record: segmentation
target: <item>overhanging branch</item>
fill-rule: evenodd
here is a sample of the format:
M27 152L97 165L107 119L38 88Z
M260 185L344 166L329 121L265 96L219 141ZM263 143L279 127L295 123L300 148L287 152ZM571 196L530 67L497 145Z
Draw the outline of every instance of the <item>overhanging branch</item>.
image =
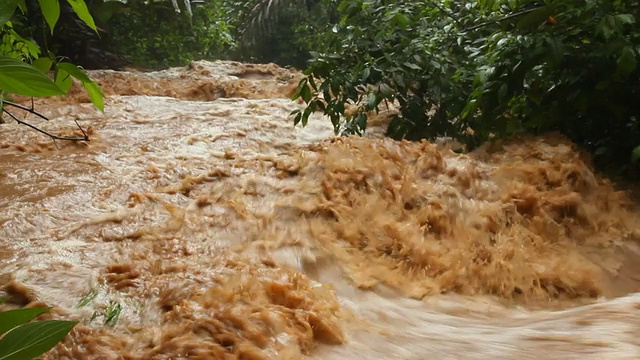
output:
M53 134L45 130L41 129L34 125L30 124L25 121L20 119L4 107L2 112L8 115L18 123L29 127L45 135L49 136L52 140L79 141L90 141L88 135L82 127L78 124L77 120L74 120L75 123L80 130L84 136L61 136ZM2 103L4 105L8 105L26 111L39 117L40 118L48 121L49 120L45 115L41 114L34 110L33 104L31 108L15 103L9 101L3 100Z

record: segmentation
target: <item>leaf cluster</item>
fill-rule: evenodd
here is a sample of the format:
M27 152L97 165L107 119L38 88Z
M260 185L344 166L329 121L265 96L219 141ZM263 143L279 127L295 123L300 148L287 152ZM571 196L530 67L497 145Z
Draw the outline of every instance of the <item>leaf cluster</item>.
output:
M396 1L369 0L345 1L339 3L340 20L325 34L324 50L315 53L294 97L303 99L308 107L293 112L295 123L306 124L311 113L321 111L331 119L337 134L362 134L366 129L368 114L379 110L392 101L399 105L399 112L387 127L387 135L395 138L418 139L452 136L472 148L486 141L524 133L536 133L559 130L592 152L599 163L613 165L618 169L631 169L630 153L636 163L640 157L640 129L638 125L640 106L637 102L640 78L637 61L640 50L639 7L638 0L564 0L487 0L465 1L446 0ZM346 111L347 105L355 106L356 111Z
M56 58L52 53L42 56L40 47L32 41L22 37L14 30L12 20L18 10L23 13L28 12L25 0L7 0L0 5L0 34L2 42L0 44L0 110L4 101L10 93L33 97L46 97L66 94L72 84L72 78L80 81L88 93L93 103L100 111L104 111L103 95L98 85L88 77L84 70L60 58ZM50 31L54 30L60 17L60 5L58 0L38 0L44 18ZM67 0L69 5L80 19L96 32L96 26L84 0ZM53 70L53 79L47 76L49 70Z

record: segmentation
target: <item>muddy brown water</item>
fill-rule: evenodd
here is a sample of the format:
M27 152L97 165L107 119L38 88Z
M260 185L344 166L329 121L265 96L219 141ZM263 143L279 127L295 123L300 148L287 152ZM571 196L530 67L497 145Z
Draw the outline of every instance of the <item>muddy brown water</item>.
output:
M315 114L306 128L294 128L287 113L301 105L288 100L299 75L270 65L197 62L188 67L148 73L102 71L92 73L107 94L105 115L94 110L80 90L67 98L36 100L37 109L52 119L47 123L30 118L33 123L59 133L73 133L73 119L90 128L90 143L57 143L16 124L2 125L0 136L0 287L13 300L2 308L49 305L55 308L46 317L80 320L69 337L45 356L50 359L529 359L640 359L640 331L639 214L632 200L590 169L584 156L568 141L557 135L523 139L460 155L428 142L414 143L384 140L376 129L365 138L334 138L329 122Z

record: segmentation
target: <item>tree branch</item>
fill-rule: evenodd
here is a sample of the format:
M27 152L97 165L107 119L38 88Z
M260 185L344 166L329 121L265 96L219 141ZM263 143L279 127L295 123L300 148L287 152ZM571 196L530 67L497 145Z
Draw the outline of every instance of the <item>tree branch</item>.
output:
M39 128L20 119L4 108L3 111L18 123L29 127L37 131L50 137L55 143L55 140L76 141L90 141L88 135L82 127L78 123L76 119L74 121L84 136L61 136L49 133L45 130ZM28 112L48 121L49 119L45 116L37 112L33 108L28 108L22 105L7 101L2 101L2 103L8 105L13 106L20 109Z
M49 121L49 119L43 115L39 113L34 110L33 99L32 97L32 104L31 108L27 108L27 107L20 104L14 103L6 100L2 100L2 103L5 104L15 107L33 114L45 120Z

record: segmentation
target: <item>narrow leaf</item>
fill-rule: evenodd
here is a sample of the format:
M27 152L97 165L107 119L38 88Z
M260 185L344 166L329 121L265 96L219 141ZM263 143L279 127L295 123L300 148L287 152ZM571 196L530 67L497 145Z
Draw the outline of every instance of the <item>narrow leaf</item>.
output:
M38 308L29 308L17 309L0 312L0 335L10 330L19 325L26 323L30 321L38 315L47 311L51 308L49 307L40 307Z
M60 6L58 0L38 0L41 10L46 21L49 27L52 34L55 26L60 16Z
M104 96L99 86L93 81L89 77L82 69L73 64L66 62L61 62L56 65L58 69L64 72L69 74L78 80L81 81L83 86L88 93L93 104L97 108L102 112L104 112Z
M41 355L48 351L65 338L65 337L78 322L72 321L46 320L25 324L17 327L7 333L0 341L0 360L15 360L32 359Z
M99 86L94 82L86 82L82 84L86 90L94 106L102 112L104 113L104 96Z
M378 104L377 99L375 93L369 93L367 96L367 109L369 110L373 110L377 105Z
M307 103L310 101L312 96L310 88L307 86L305 86L301 89L300 94L303 100Z
M56 63L56 67L63 70L75 78L84 83L87 82L92 82L92 81L84 71L75 65L67 62L61 62L57 64Z
M90 28L97 32L97 29L93 18L89 12L86 3L82 0L66 0L71 6L80 19L84 21Z
M6 57L0 57L0 90L4 90L8 92L26 96L40 97L61 95L65 92L57 86L51 79L46 76L35 67L24 62Z

